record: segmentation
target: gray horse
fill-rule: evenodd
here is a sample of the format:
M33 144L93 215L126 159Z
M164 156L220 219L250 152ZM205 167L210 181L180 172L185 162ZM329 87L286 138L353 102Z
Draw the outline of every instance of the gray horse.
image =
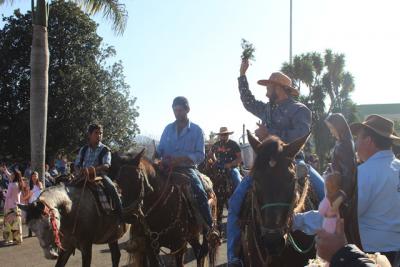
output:
M27 223L30 228L36 235L47 259L57 259L56 267L65 266L70 256L76 248L80 250L82 255L82 266L87 267L91 265L92 251L92 244L103 244L108 243L111 252L112 260L112 266L117 267L121 256L118 245L118 239L122 237L127 230L126 224L118 224L118 216L113 214L105 215L100 212L92 192L86 188L82 194L83 189L75 186L67 186L61 184L56 186L45 189L41 194L38 200L31 204L27 205L19 205L19 207L27 212Z

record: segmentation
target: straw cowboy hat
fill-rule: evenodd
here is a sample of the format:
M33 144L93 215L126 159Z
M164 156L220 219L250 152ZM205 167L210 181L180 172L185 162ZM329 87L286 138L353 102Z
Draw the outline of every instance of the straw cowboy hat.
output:
M228 131L228 128L226 127L220 127L220 129L219 133L216 133L216 135L228 134L229 135L235 133L232 131Z
M360 123L354 123L350 125L351 132L355 135L357 135L362 128L368 128L372 130L379 135L383 137L391 139L398 142L400 141L400 139L397 135L394 130L394 125L393 121L385 118L381 116L374 114L373 115L369 115L364 122Z
M272 84L279 85L289 89L291 95L293 96L297 96L300 94L299 91L292 86L292 81L288 76L281 72L275 72L271 74L269 79L267 80L259 80L258 83L259 85L266 86Z

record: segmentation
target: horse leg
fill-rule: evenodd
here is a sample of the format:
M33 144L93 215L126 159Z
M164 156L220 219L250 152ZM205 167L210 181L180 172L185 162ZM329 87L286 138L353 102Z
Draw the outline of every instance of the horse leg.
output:
M192 248L197 262L199 262L201 257L200 258L201 254L200 256L201 249L201 245L198 238L197 238L194 237L189 240L188 241Z
M64 267L66 264L73 251L73 249L68 249L70 250L61 250L59 253L59 254L55 267Z
M92 244L90 243L88 244L84 244L81 249L82 259L82 267L89 267L91 266L92 252Z
M222 239L222 231L223 233L222 224L222 220L223 210L225 199L223 198L219 198L217 204L217 222L218 230L220 233Z
M115 242L108 243L108 245L110 249L112 260L112 267L118 267L121 255L120 250L118 245L118 241L113 241Z
M177 253L175 256L176 267L184 267L183 257L184 253L184 251Z

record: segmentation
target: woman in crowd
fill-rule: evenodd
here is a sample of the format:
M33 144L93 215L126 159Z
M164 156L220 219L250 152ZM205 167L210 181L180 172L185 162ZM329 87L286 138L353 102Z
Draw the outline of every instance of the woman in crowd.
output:
M29 200L31 196L31 190L30 192L29 182L27 178L23 178L23 186L21 194L21 203L25 205L27 205L29 204ZM22 222L25 223L26 221L26 212L22 211ZM32 236L32 233L30 229L29 230L28 238Z
M11 244L15 241L18 245L22 243L22 234L21 213L20 209L16 205L20 203L21 192L23 185L22 176L20 172L14 169L10 177L10 182L8 186L5 202L4 211L4 226L3 237L6 244Z
M40 194L43 189L43 185L41 181L39 180L38 176L38 172L34 171L31 175L31 179L32 185L30 194L29 203L33 203L39 196Z

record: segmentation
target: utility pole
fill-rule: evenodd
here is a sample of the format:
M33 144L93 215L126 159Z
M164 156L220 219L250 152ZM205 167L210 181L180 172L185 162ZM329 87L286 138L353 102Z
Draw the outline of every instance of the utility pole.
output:
M290 54L289 61L291 65L292 63L292 5L293 7L292 2L292 0L290 0Z

